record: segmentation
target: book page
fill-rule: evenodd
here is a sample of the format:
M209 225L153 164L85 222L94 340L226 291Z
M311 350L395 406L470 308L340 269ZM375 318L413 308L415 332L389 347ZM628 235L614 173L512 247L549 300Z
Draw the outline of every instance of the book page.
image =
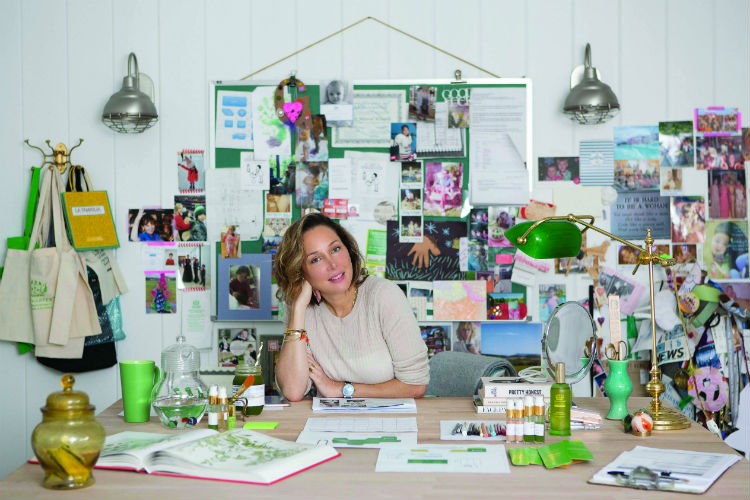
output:
M122 432L111 436L107 436L96 465L101 467L124 466L134 467L138 469L142 468L145 457L152 453L166 448L212 435L217 433L217 431L206 429L202 429L176 434L166 434L139 432Z

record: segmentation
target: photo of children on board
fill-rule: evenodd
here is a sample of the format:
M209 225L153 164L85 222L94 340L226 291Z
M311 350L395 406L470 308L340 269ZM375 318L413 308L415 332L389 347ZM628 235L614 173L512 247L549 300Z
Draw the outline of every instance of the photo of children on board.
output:
M738 136L696 137L696 168L706 170L717 170L744 169L744 162L742 142L742 136Z
M418 189L409 188L407 189L401 189L401 194L400 209L402 213L407 212L421 212L422 208L422 191Z
M175 271L147 271L145 274L145 292L146 314L177 314L177 301Z
M690 167L694 166L693 125L692 121L673 121L671 122L659 122L659 129L660 161L660 167Z
M327 161L329 157L326 119L324 115L312 115L312 125L311 129L303 128L296 129L296 141L295 156L298 161L312 162Z
M412 185L421 186L423 182L421 163L417 162L401 162L401 185Z
M353 86L351 82L341 79L323 80L320 85L320 113L325 116L329 126L351 126L353 121Z
M249 364L254 364L257 358L257 354L258 340L255 328L241 328L236 329L218 329L218 365L224 367L235 367L246 362ZM249 356L246 361L245 356Z
M404 216L406 217L401 217L400 222L401 229L400 230L400 235L403 237L422 237L423 233L422 216Z
M241 240L238 227L237 225L227 225L224 226L220 235L221 240L221 258L237 258L241 256Z
M448 128L469 128L470 124L470 105L463 101L448 101Z
M429 325L419 325L421 335L428 349L428 358L431 358L436 353L444 351L450 351L451 345L451 338L452 324Z
M695 111L695 129L697 133L706 136L734 135L741 134L739 112L737 108L710 107L708 108L697 108Z
M703 259L710 278L715 279L744 279L748 277L748 242L747 238L748 226L748 221L707 221L706 226L706 242L703 246Z
M648 190L659 190L660 186L659 160L614 160L615 167L614 176L615 181L614 186L616 190L621 191Z
M443 162L425 162L425 187L423 205L424 203L424 216L444 216L459 217L462 203L463 163Z
M538 181L572 181L577 183L580 181L579 176L579 157L539 157L538 162Z
M689 197L672 197L670 209L671 229L671 238L673 243L696 243L703 242L705 237L705 203L703 197L695 196Z
M129 209L128 216L129 240L136 242L166 242L173 241L172 227L173 221L173 214L171 210L167 209Z
M206 208L205 196L201 195L178 195L174 197L174 241L187 241L202 242L207 241Z
M183 247L176 248L177 256L177 267L178 289L204 290L209 288L210 274L210 249L208 245L199 245L201 246Z
M293 158L289 156L283 156L276 155L269 160L270 176L270 194L294 194L296 182L296 165Z
M672 256L678 264L685 263L690 261L695 262L697 259L697 244L672 244Z
M197 150L182 150L178 155L178 188L180 192L203 192L205 188L205 179L204 156L203 151Z
M239 266L229 266L229 309L233 310L252 309L256 310L260 309L259 287L260 273L260 266L255 266L239 265Z
M435 122L435 105L437 93L437 88L428 86L411 86L409 90L409 107L408 118L412 120L431 122Z
M746 175L745 170L735 170L730 172L726 171L708 171L709 214L709 218L714 219L744 219L747 215L747 202Z
M634 265L638 263L638 258L641 252L638 250L625 245L618 245L618 264L623 265ZM669 244L659 244L654 246L654 253L659 256L664 255L669 256L670 253Z
M322 210L324 205L324 201L328 196L328 162L311 162L298 164L296 170L296 204L301 208L314 208L318 210Z
M390 157L391 161L407 161L416 159L416 123L400 123L391 123L391 138Z

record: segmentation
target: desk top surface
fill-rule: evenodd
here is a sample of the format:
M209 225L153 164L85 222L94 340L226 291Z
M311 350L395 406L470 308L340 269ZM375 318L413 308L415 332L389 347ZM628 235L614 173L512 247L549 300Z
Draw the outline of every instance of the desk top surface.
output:
M585 481L620 453L637 445L709 452L735 453L732 449L695 422L686 430L653 433L651 437L639 438L623 433L621 422L604 420L600 431L573 431L570 439L582 440L594 456L594 461L551 470L538 466L511 467L511 473L496 475L419 473L375 473L378 449L341 449L340 457L270 486L263 486L148 475L124 471L94 470L96 483L84 490L54 491L42 488L43 471L37 464L25 464L0 482L0 498L98 498L204 498L208 499L247 497L260 498L430 498L615 498L698 498L694 496L589 484ZM425 398L417 400L418 442L423 443L440 443L440 420L498 420L497 415L476 415L471 398ZM293 442L309 417L323 415L311 413L311 400L306 400L279 411L265 410L260 416L247 419L280 422L275 430L262 432ZM729 469L702 497L709 498L750 498L750 464L744 458ZM149 423L127 424L118 415L122 410L122 402L117 402L96 417L109 435L124 431L168 432L154 416ZM608 402L607 398L575 398L579 405L606 414ZM648 406L648 398L630 398L630 409ZM547 444L560 440L547 435ZM524 445L505 443L506 448ZM402 417L409 414L376 415ZM204 418L198 427L206 427Z

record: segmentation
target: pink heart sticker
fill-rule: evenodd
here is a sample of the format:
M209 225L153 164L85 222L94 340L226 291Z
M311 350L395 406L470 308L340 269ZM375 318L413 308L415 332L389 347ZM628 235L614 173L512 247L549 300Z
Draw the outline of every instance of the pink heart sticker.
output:
M294 102L285 102L283 105L283 110L285 114L293 124L297 119L302 111L303 107L301 102L296 101Z

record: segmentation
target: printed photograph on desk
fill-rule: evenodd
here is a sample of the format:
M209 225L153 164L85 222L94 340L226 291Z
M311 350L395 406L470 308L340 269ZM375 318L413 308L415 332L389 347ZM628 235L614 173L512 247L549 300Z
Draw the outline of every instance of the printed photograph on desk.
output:
M579 157L538 157L538 181L572 181L576 183L580 182L579 173Z
M203 195L178 195L174 197L174 240L178 242L203 242L207 241L207 226L206 197Z
M695 129L698 136L718 136L741 135L741 123L739 110L736 108L714 107L708 107L706 108L695 108L694 119Z
M424 216L437 216L460 217L461 207L463 203L462 195L463 175L463 164L451 162L425 162Z
M416 145L417 141L416 132L416 123L408 123L399 122L395 123L391 123L391 134L390 161L410 161L416 159Z
M312 115L312 128L309 129L300 127L296 129L296 140L295 157L297 161L308 162L316 162L327 161L329 157L328 148L327 126L324 115Z
M424 234L422 243L399 243L400 227L398 221L387 221L386 250L386 278L400 280L417 280L426 281L459 279L462 275L459 265L459 239L467 236L467 225L465 221L433 221L429 220L424 223Z
M511 247L512 245L504 235L507 230L515 224L518 210L517 207L503 206L490 206L488 209L488 220L489 224L488 231L488 245L491 247Z
M660 167L694 167L694 150L693 123L690 121L671 121L667 122L659 122Z
M224 367L235 367L239 364L243 363L245 355L249 355L251 363L255 363L256 359L258 343L257 333L255 328L239 328L237 329L218 329L218 365Z
M706 219L704 198L697 196L692 196L688 197L672 197L670 210L671 230L671 240L675 243L700 243L705 241L705 229Z
M709 217L712 219L743 219L747 217L747 200L746 177L745 170L736 170L732 171L708 171L708 185Z
M439 352L451 350L452 327L452 323L447 323L445 324L420 324L419 326L422 338L427 346L428 350L428 358Z
M399 220L399 243L421 243L423 240L423 218L420 214L419 216L402 216Z
M135 242L169 242L173 241L172 227L173 221L173 211L169 209L129 209L128 214L128 230L129 240Z
M481 323L482 354L487 355L505 357L514 367L518 371L528 367L541 365L541 343L543 328L543 324L538 322L530 323L507 322L509 323Z
M698 252L696 244L672 244L672 257L675 258L677 263L682 264L689 262L695 262L697 259Z
M177 258L177 274L178 288L183 289L197 291L204 290L210 288L210 245L199 245L201 246L179 247L176 248Z
M178 153L178 188L181 193L202 193L205 189L205 180L204 151L196 149L185 149Z
M660 172L658 160L652 159L649 160L641 159L639 160L614 160L614 167L615 189L619 191L645 191L654 190L658 191L660 188Z
M336 127L347 126L351 126L353 121L353 85L351 81L340 79L322 81L320 85L320 111L325 117L329 126Z
M313 162L305 163L303 162L296 165L296 205L301 208L314 208L318 210L323 210L324 201L328 196L328 166L327 162Z
M487 295L485 281L435 281L433 285L434 317L435 321L481 321L486 320L486 299Z
M541 284L538 286L539 306L539 313L540 321L544 322L548 321L555 308L566 301L566 284Z
M163 270L161 271L145 271L145 306L147 314L177 314L177 292L175 271Z
M270 178L270 194L295 194L296 182L296 164L291 156L283 156L276 155L269 160Z
M239 226L235 225L225 225L222 229L220 236L221 240L221 258L237 258L241 256L241 239Z
M660 155L659 126L615 126L613 134L615 147L614 156L614 160L629 160L633 161L642 160L656 160L656 165L658 168Z
M461 352L475 354L481 354L481 323L475 322L462 321L457 324L453 337L452 350L456 352Z
M618 245L618 264L623 265L634 265L638 263L638 259L641 252L638 250L626 245ZM654 249L655 255L670 255L670 248L668 244L657 244Z
M711 279L748 279L748 221L707 221L706 226L706 242L703 246L703 262Z
M742 148L743 139L741 135L729 136L705 137L698 135L696 138L696 168L704 170L713 170L744 169L743 146Z
M409 106L408 117L410 120L431 122L435 122L435 107L437 95L437 88L429 86L411 86L409 89Z

